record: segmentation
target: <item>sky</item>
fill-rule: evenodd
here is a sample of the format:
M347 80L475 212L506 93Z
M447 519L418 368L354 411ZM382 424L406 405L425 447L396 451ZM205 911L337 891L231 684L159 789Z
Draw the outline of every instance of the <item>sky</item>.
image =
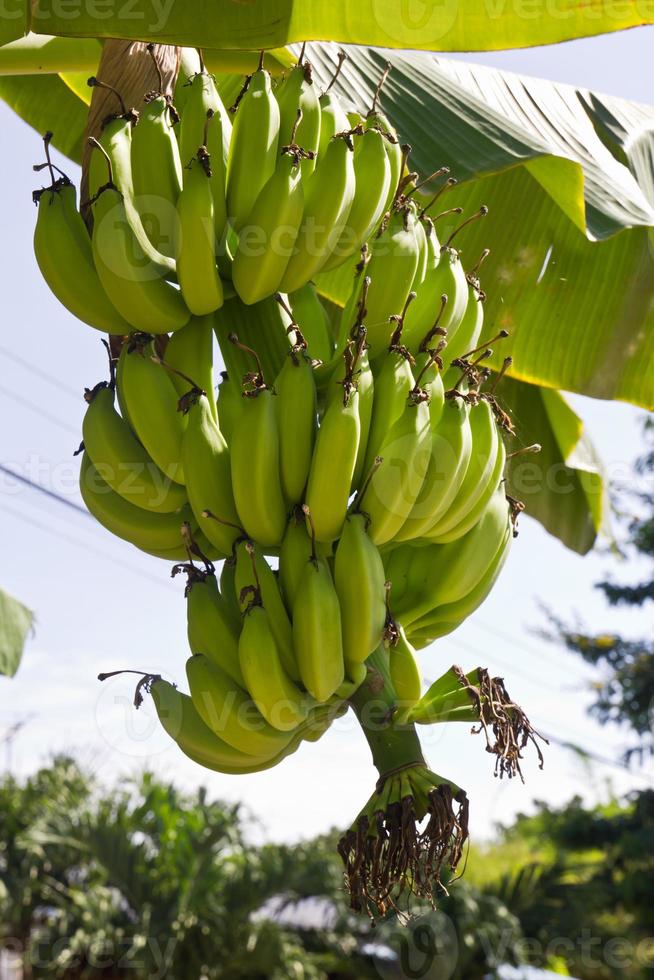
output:
M27 774L57 751L71 751L106 783L149 768L191 790L206 784L214 796L243 803L253 818L253 837L289 841L349 824L372 791L375 777L366 743L351 714L338 721L319 743L307 744L278 767L261 774L239 777L208 773L184 758L159 728L149 702L137 714L131 706L133 683L124 677L99 685L97 673L128 666L161 673L183 685L186 654L184 585L169 578L169 566L116 539L85 515L0 476L0 536L3 558L0 584L36 611L37 623L20 670L12 681L0 678L0 738L13 724L24 723L15 738L0 745L0 768ZM594 629L621 629L634 635L646 627L642 616L607 610L593 584L615 565L600 551L583 558L570 553L532 521L524 520L503 575L485 606L458 630L419 655L425 679L432 680L455 662L469 669L480 664L505 677L508 689L542 731L581 745L608 761L594 764L554 744L547 750L545 770L540 772L532 755L525 763L526 784L495 780L480 737L457 725L420 730L431 768L465 786L471 799L471 831L477 841L490 836L497 822L509 822L518 811L529 811L535 798L560 804L578 792L590 801L654 783L654 766L628 772L610 764L627 742L627 732L597 725L586 713L595 674L581 662L536 635L545 622L541 602L571 618L577 615ZM34 163L43 157L39 137L0 103L3 150L0 161L3 214L0 239L4 317L0 335L0 460L79 505L75 451L81 439L82 392L107 375L100 335L76 321L59 306L40 277L32 252ZM469 56L469 60L558 80L646 102L653 100L644 69L649 62L654 30L649 28L547 48ZM607 465L624 473L641 449L638 411L629 406L572 398ZM637 570L622 567L617 573L625 578Z

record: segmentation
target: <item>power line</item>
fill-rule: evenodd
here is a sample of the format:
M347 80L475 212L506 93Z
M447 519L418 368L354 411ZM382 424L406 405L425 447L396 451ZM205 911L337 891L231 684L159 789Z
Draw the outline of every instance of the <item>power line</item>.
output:
M74 428L65 422L48 412L40 406L35 405L32 401L23 397L20 393L15 392L3 386L0 386L0 392L13 400L18 404L65 431L79 438L79 428Z
M37 483L7 467L0 463L0 472L10 476L31 489L35 490L49 497L81 514L88 519L91 516L89 512L76 503L55 492L41 484Z
M0 345L0 353L7 357L45 382L50 384L58 390L80 403L80 395L64 384L57 378L52 376L16 353Z
M542 659L548 659L560 669L562 665L549 654L542 650L538 650L532 645L526 642L521 638L473 616L469 621L470 623L502 640L520 648L528 651ZM566 666L566 670L574 676L583 681L588 681L588 676L574 670L570 672Z
M496 656L493 652L492 659L502 666L509 670L517 676L520 676L539 687L545 687L557 693L561 693L563 689L560 685L556 686L551 684L520 668ZM480 652L470 644L457 638L454 642L462 649L478 658Z
M126 569L134 574L145 578L170 592L174 590L164 584L162 580L146 572L136 568L130 564L70 535L65 534L8 505L3 500L0 504L0 510L10 513L18 519L40 531L44 532L60 539L72 546L79 548L87 553L92 553L121 567Z
M600 764L626 771L633 777L641 780L650 786L654 786L654 780L646 775L637 771L632 770L628 765L617 760L604 756L599 755L574 742L559 738L558 736L543 732L543 734L549 741L557 744L561 747L585 756Z

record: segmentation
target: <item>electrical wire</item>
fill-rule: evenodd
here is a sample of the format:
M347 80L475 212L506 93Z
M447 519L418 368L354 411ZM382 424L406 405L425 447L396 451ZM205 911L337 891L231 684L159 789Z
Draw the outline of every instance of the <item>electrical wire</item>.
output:
M64 384L57 378L52 376L28 361L16 353L0 345L0 353L8 358L43 381L51 385L59 391L80 403L80 395Z
M28 487L37 491L53 499L59 503L68 507L87 518L91 516L89 512L81 506L50 489L18 473L10 468L0 464L0 472L4 473L9 476Z
M532 674L497 656L493 652L490 659L509 670L517 676L520 676L537 686L542 688L546 688L556 693L560 693L566 689L560 685L554 685ZM457 647L478 658L480 652L472 645L457 637L453 642Z
M538 649L515 635L501 629L478 618L470 619L470 624L474 625L488 633L523 650L527 650L541 659L549 659L552 664L561 667L561 663L555 659L552 655L543 650ZM589 681L589 675L585 675L578 671L570 671L566 666L566 671L583 681Z
M35 405L32 401L4 386L0 386L0 392L10 398L18 404L54 425L71 434L79 438L80 434L79 428L75 428L47 411L43 407Z
M589 750L584 746L578 743L564 739L550 733L542 732L543 736L551 742L556 744L565 749L579 753L587 757L600 764L628 772L633 777L639 779L648 785L654 787L654 779L640 772L634 770L626 764L615 759L608 757L599 755L593 751Z
M137 575L145 578L170 592L175 590L170 586L166 586L162 580L122 560L111 555L104 551L73 536L65 534L50 526L41 522L19 510L7 505L4 501L0 501L0 510L11 514L18 519L40 531L55 537L74 547L81 549L87 554L92 553Z

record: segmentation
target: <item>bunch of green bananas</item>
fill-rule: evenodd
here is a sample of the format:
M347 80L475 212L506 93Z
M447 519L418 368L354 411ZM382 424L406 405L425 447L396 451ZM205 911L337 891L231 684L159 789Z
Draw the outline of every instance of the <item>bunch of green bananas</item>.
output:
M389 315L387 352L371 362L364 320L373 277L364 276L352 324L328 371L313 357L304 334L333 336L313 286L287 299L239 307L239 330L262 349L261 356L213 315L196 316L168 338L133 332L123 345L112 378L88 391L80 490L89 509L104 526L146 552L168 560L224 561L239 570L234 595L248 589L246 604L232 603L231 644L210 630L192 626L192 689L218 672L226 691L246 692L267 725L284 729L273 744L305 724L317 706L344 699L365 679L367 659L383 642L390 646L391 677L403 711L420 699L420 676L412 651L455 629L487 596L505 561L512 538L510 509L501 487L506 453L493 395L481 391L482 376L469 357L446 370L442 334L429 330L413 354L401 341L415 294L409 293L399 314ZM213 334L232 365L250 366L240 385L229 373L213 388ZM282 355L260 341L263 306L268 327L283 336ZM240 667L237 652L242 635L259 654ZM478 293L468 286L477 323L467 342L476 343L480 323ZM188 595L206 594L208 586L194 573ZM282 358L273 383L267 383L263 367ZM255 550L255 581L243 543ZM460 376L447 391L444 381L452 371ZM204 722L202 696L193 698ZM278 560L276 576L264 556ZM273 718L283 702L285 719ZM233 324L235 299L226 318Z
M382 739L366 732L383 782L342 844L355 902L385 905L388 885L411 872L427 886L445 860L454 869L465 837L465 793L425 768L413 726L458 719L493 726L495 741L487 743L511 776L528 726L499 683L481 673L451 677L424 693L415 651L452 631L484 601L506 561L520 504L504 494L505 438L514 432L484 365L498 336L480 346L485 298L477 265L465 274L453 237L485 208L463 221L442 243L419 193L422 184L375 100L366 118L347 114L330 90L318 97L304 56L275 89L261 62L228 113L205 69L190 78L180 119L168 97L152 93L139 114L124 108L106 123L92 153L84 221L71 182L53 165L45 139L50 186L35 193L39 208L34 245L43 276L66 307L86 323L112 335L109 379L87 389L79 486L87 508L109 531L187 575L188 696L157 675L144 677L162 724L188 758L222 773L247 773L273 767L306 741L316 741L350 704L361 718L362 698L383 693ZM415 838L406 852L390 844L410 818L429 819L433 866L427 873ZM322 274L351 258L352 291L341 309L323 297ZM406 862L372 881L380 850ZM216 389L213 366L216 342L226 369Z
M79 319L102 331L120 335L135 330L155 334L170 333L184 326L191 316L212 313L234 292L248 305L277 293L300 290L321 270L342 264L364 244L390 203L398 179L401 154L395 133L378 112L352 123L333 95L318 98L310 65L304 58L274 87L262 59L258 70L246 78L241 94L230 112L223 106L214 77L203 68L188 80L180 116L170 98L153 91L139 108L126 108L116 91L116 115L106 120L99 140L94 140L89 172L89 200L82 203L94 230L90 241L69 180L57 176L48 157L52 186L35 196L39 208L34 248L42 274L59 300ZM108 87L93 77L88 83Z

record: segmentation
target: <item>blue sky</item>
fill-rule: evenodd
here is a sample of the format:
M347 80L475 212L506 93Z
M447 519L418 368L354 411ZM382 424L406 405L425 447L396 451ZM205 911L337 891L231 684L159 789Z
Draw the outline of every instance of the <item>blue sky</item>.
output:
M104 780L148 766L190 788L205 782L215 795L242 800L260 821L261 833L288 840L348 824L371 791L375 777L364 740L351 717L342 720L316 745L307 745L276 769L255 776L231 777L208 773L187 762L156 727L149 705L136 715L130 705L133 684L121 677L104 689L96 680L98 671L131 666L164 673L183 684L186 650L183 584L169 580L169 566L115 539L86 516L24 488L17 488L0 475L0 533L4 558L0 582L37 612L37 629L15 680L0 679L0 738L9 725L24 720L25 725L0 763L27 773L56 750L72 750ZM0 167L4 211L0 239L4 317L0 340L1 461L77 502L77 463L72 454L79 442L84 389L105 377L106 361L99 335L77 322L59 307L40 278L32 253L34 163L43 155L38 137L0 103L3 150ZM470 622L420 655L425 677L431 680L455 661L468 668L483 664L505 677L510 691L542 729L583 745L602 756L616 757L627 736L622 731L598 726L585 715L593 673L577 660L537 638L532 631L543 622L539 601L601 628L622 628L636 635L643 621L630 613L608 612L592 584L612 566L606 555L575 556L527 519L492 598ZM556 745L549 749L544 773L530 759L525 766L527 785L495 781L480 738L449 725L447 730L424 730L425 748L433 768L463 783L472 798L471 830L479 839L537 797L561 802L577 791L592 799L607 794L609 785L620 793L654 780L653 767L628 773L614 767L586 763ZM580 85L643 101L653 101L645 70L651 56L653 28L546 48L470 56L470 60ZM640 450L639 413L628 406L573 399L606 463L624 470Z

